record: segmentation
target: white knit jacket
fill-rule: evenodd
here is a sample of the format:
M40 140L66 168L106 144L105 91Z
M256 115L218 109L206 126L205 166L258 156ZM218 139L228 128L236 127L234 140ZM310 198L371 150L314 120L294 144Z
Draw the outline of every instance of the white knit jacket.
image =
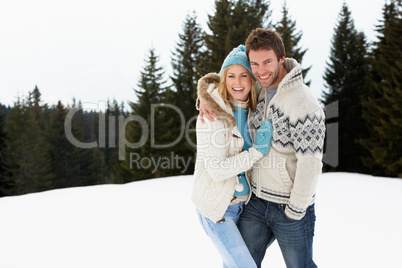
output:
M269 104L266 103L267 93L264 87L260 92L257 106L250 119L250 129L256 128L267 119L271 119L273 126L273 136L270 151L253 166L251 177L252 191L260 198L277 203L286 204L285 212L288 217L298 220L303 217L308 206L314 203L317 180L322 171L322 158L325 133L325 117L322 109L309 88L304 84L300 65L295 60L286 58L284 64L288 73L280 83L276 93ZM255 135L250 131L253 140Z
M220 221L229 206L234 194L237 181L237 175L250 169L254 163L260 159L263 155L252 146L247 152L242 150L244 141L236 125L236 122L231 107L226 105L215 88L219 81L219 76L216 74L208 74L199 80L198 87L199 95L209 96L203 98L208 106L213 107L220 119L213 121L205 120L205 124L198 119L196 125L197 147L197 158L194 175L194 185L191 199L200 213L214 222ZM247 171L246 176L249 182L249 175Z

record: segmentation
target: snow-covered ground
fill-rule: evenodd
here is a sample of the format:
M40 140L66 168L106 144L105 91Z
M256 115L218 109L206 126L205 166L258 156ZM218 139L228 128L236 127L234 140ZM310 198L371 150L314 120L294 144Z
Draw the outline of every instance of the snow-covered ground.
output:
M190 268L221 267L221 259L199 224L190 197L193 181L192 176L180 176L130 183L123 185L106 185L65 189L21 196L0 198L0 268L50 268L129 267L142 268L155 267ZM314 246L315 260L319 267L331 268L362 267L402 267L402 179L381 178L358 174L342 173L325 173L320 178L317 191L316 206L317 219ZM275 242L268 250L262 267L285 267L279 248Z

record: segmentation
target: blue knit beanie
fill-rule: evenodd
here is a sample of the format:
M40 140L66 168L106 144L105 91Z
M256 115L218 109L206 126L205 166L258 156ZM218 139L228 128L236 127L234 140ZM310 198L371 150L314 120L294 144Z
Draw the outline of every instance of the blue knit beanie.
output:
M220 75L222 75L224 69L230 66L231 65L237 64L241 65L248 70L254 79L255 79L254 75L253 75L249 61L245 52L245 46L243 45L239 45L239 46L233 49L228 55L225 59L223 63L220 71Z

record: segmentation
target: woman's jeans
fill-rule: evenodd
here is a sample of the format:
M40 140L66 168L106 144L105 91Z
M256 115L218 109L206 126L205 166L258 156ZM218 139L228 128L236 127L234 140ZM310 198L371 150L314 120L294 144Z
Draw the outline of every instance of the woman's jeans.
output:
M215 223L205 217L197 210L198 217L205 231L215 245L223 259L223 268L255 268L257 267L237 227L237 222L242 211L244 202L242 202L237 204L229 206L223 217L224 221Z
M271 202L258 198L253 194L248 204L246 205L238 223L238 227L258 267L261 267L261 263L264 257L266 250L272 242L276 239L281 250L287 267L290 268L313 268L317 267L313 260L313 240L315 225L315 215L314 204L307 208L305 216L299 220L294 220L287 217L284 212L286 205Z

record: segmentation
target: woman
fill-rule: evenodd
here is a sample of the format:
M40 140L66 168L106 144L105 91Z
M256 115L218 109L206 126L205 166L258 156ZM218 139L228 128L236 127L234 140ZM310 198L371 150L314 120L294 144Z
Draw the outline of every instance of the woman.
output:
M248 126L247 116L256 105L255 79L252 74L250 65L246 55L244 46L240 45L227 56L222 66L220 75L213 73L207 75L200 79L198 85L198 96L202 98L209 107L213 108L220 119L212 122L207 119L204 125L199 117L197 121L197 159L194 176L195 177L192 200L196 207L199 218L204 229L215 245L223 258L223 267L257 267L247 248L236 225L244 204L249 200L251 194L247 170L251 168L253 164L268 152L272 135L272 125L270 121L262 123L256 134L256 141L252 144Z

